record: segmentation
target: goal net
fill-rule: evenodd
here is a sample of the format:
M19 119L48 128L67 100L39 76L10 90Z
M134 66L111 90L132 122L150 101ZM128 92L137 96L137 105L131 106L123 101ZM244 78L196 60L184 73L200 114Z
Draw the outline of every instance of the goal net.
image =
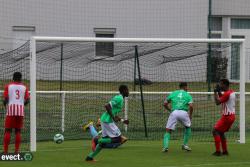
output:
M31 43L27 42L15 50L0 54L0 82L1 80L0 89L1 102L0 105L0 152L3 152L3 147L2 147L4 135L4 125L6 113L6 109L3 105L2 98L3 100L3 94L4 86L11 82L14 72L20 71L22 73L22 77L24 84L25 84L29 87L30 76L29 73L29 56L30 58L29 52L30 44ZM25 108L25 122L21 133L22 137L22 142L20 150L22 151L26 151L30 149L29 147L30 139L30 110L28 104ZM14 152L15 136L15 131L13 128L11 135L11 140L9 148L9 152Z
M90 138L89 133L82 133L82 125L91 120L96 121L105 110L104 105L109 101L111 97L118 93L119 84L127 84L131 93L126 101L124 111L119 116L127 117L131 123L126 127L122 124L117 123L123 134L131 139L161 139L165 131L166 123L169 113L164 110L163 103L167 95L178 88L179 82L183 81L188 82L189 91L194 98L194 110L192 122L192 140L203 141L212 141L211 129L220 116L220 106L216 106L213 99L213 88L220 78L228 78L231 82L231 86L237 93L236 113L237 119L227 136L231 140L240 140L243 144L245 140L244 126L245 98L245 84L244 49L244 40L230 39L154 39L102 38L79 38L47 37L33 37L30 44L31 57L28 50L18 53L18 58L13 59L13 63L23 60L26 68L17 68L13 65L8 72L4 73L3 80L7 81L11 79L12 72L18 70L24 73L31 90L30 119L28 110L26 120L28 126L30 121L30 130L25 131L27 138L31 133L31 150L36 151L36 141L51 140L55 133L63 133L66 140ZM183 125L178 125L172 136L177 140L182 139L183 133Z

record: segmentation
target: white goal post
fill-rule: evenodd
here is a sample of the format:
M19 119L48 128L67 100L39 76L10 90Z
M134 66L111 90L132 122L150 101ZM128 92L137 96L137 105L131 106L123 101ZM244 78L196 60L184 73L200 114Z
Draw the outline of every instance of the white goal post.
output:
M245 95L246 67L245 42L245 39L211 39L177 38L96 38L86 37L88 38L82 37L49 37L35 36L31 37L30 44L30 98L31 96L30 103L30 135L31 133L30 140L30 150L35 152L37 148L36 143L36 92L37 94L36 87L36 43L39 42L53 41L54 42L109 42L113 42L140 43L138 42L145 43L153 42L162 43L172 43L170 42L177 43L239 43L240 45L240 103L240 143L245 143ZM62 126L64 129L63 123Z

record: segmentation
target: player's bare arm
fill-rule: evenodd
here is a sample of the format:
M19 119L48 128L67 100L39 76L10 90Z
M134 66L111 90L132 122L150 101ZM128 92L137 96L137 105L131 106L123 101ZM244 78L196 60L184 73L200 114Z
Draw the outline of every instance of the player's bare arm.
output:
M112 119L116 122L120 121L122 119L120 117L116 116L115 117L112 113L112 108L110 104L109 103L105 105L105 108L108 113Z
M189 118L192 119L193 109L193 103L189 103Z
M218 93L216 92L214 92L214 98L216 105L220 105L221 104Z
M216 105L220 105L221 104L220 100L220 96L222 96L221 89L221 88L219 84L218 83L215 87L214 92L214 98Z
M4 107L7 107L8 101L9 103L8 94L8 88L9 87L5 86L3 96L3 103Z
M111 105L109 103L105 105L106 110L114 121L116 122L121 121L125 124L129 124L129 120L126 120L122 119L118 116L114 116L111 111L112 109Z
M105 108L106 110L113 120L114 120L114 117L111 111L112 111L112 108L110 104L109 103L105 105Z
M8 103L8 98L3 98L3 103L4 107L6 107Z
M171 111L171 101L168 101L164 103L164 107L167 111Z
M25 105L29 104L30 100L31 99L27 99L26 101L25 99L24 105Z
M24 105L25 105L29 104L30 100L30 96L28 90L29 89L26 89L25 94L24 101Z

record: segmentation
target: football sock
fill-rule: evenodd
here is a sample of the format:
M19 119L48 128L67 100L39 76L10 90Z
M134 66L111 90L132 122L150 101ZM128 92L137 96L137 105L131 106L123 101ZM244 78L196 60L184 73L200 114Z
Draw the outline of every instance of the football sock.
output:
M93 139L94 138L99 135L98 134L98 133L93 125L90 125L89 127L90 133Z
M163 146L164 148L168 148L169 147L170 133L168 132L167 131L164 135Z
M221 139L219 135L214 135L214 139L216 150L216 152L220 152L220 147Z
M8 153L8 147L10 142L11 136L11 132L10 131L6 131L4 135L4 153Z
M223 152L227 152L227 143L226 139L222 140L221 139L222 148Z
M102 147L99 145L101 144L97 144L95 149L96 150L92 152L87 156L93 158L102 150Z
M111 143L112 141L112 139L110 138L100 138L98 141L98 143L103 144Z
M96 147L96 146L98 143L98 138L96 137L97 138L93 138L92 141L92 151L95 151Z
M21 141L21 132L19 131L20 132L16 132L15 137L15 153L18 153L19 151L19 149Z
M92 158L93 158L100 152L102 148L101 145L105 144L110 143L112 142L111 138L101 138L98 140L98 144L96 146L95 151L91 152L88 156Z
M191 129L192 128L188 127L185 129L184 136L184 140L183 144L186 145L188 144L188 141L191 135Z

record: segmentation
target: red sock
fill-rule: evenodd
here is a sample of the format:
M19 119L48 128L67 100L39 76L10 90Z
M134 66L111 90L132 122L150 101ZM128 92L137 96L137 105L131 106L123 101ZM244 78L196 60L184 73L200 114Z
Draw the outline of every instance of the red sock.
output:
M11 132L10 131L6 131L4 135L4 153L8 153L8 147L10 142L11 136Z
M214 139L216 150L216 152L220 152L220 147L221 139L219 135L214 135Z
M95 139L92 139L92 151L94 152L96 148L96 146Z
M222 148L223 152L227 152L227 143L226 139L222 140L221 139Z
M19 149L21 141L21 133L20 132L16 132L15 137L15 153L18 153L19 151Z

